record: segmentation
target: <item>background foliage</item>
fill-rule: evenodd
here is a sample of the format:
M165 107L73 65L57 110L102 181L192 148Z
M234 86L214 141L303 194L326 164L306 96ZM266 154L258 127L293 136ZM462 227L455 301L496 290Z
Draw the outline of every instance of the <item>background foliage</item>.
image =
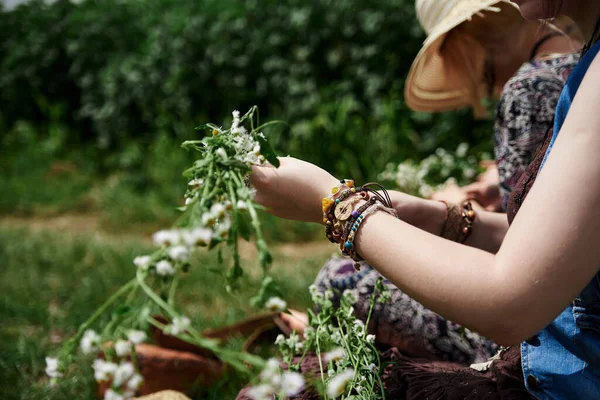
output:
M490 132L478 132L468 113L428 116L409 112L402 99L403 81L424 37L415 19L413 0L383 0L378 2L318 0L179 0L119 0L85 1L75 4L67 0L59 0L50 4L40 0L0 13L0 115L2 139L14 133L19 121L29 121L46 137L51 123L67 126L60 150L87 149L96 170L137 169L144 163L144 152L163 136L182 140L194 135L193 127L204 121L224 121L233 109L246 109L257 103L264 117L287 121L290 127L273 133L277 147L284 153L307 159L338 173L359 180L374 178L387 162L425 156L439 146L454 146L458 141L481 142Z
M33 0L10 11L0 9L0 220L0 339L0 397L10 399L93 397L91 382L71 381L60 391L48 392L43 372L43 357L123 281L124 270L132 273L131 258L149 245L144 239L154 229L170 225L177 215L176 206L182 204L186 181L180 173L193 157L178 147L182 141L201 135L192 128L206 122L227 123L233 109L245 110L258 104L263 121L278 119L288 123L265 132L279 152L314 162L340 177L354 178L357 182L376 180L389 163L418 162L442 147L453 152L459 142L470 143L469 156L491 150L490 123L473 121L468 110L432 115L408 111L402 96L404 78L425 37L416 22L413 0L182 0L115 0L53 1ZM278 221L263 214L267 240L289 242L275 252L275 268L299 307L308 305L305 289L331 250L328 246L316 251L295 245L322 233L318 226ZM224 297L218 278L201 276L190 280L188 305L191 318L201 324L232 322L249 312L242 300ZM82 216L89 233L82 235L82 226L61 226L63 214ZM206 398L228 398L245 382L237 382L230 388L209 393ZM285 251L300 248L302 257L293 258ZM104 241L97 231L117 235ZM49 231L37 232L37 225L47 226ZM248 277L249 291L256 277ZM122 238L133 233L136 239ZM208 257L198 262L214 262Z

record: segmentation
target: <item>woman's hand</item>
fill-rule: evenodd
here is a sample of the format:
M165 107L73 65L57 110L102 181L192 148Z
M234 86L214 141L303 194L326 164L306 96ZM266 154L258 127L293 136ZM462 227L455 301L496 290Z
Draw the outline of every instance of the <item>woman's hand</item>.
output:
M250 179L250 185L256 189L256 201L267 208L269 212L278 217L292 220L322 223L321 199L331 194L331 189L337 185L339 181L326 171L312 164L290 157L279 157L280 165L277 169L271 166L263 167L254 167Z

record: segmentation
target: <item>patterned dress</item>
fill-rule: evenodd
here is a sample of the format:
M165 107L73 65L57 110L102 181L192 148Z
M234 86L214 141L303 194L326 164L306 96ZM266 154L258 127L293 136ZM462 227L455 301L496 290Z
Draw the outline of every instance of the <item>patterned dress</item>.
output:
M579 53L542 60L529 62L523 65L513 77L505 85L502 96L498 105L495 126L495 157L498 168L503 209L505 210L511 192L519 178L528 166L548 131L553 127L554 115L559 96L566 81L579 59Z
M548 130L552 128L555 108L563 86L578 60L578 54L525 63L506 85L499 103L495 128L495 152L500 175L501 192L504 208L514 186L531 161L537 150L542 144ZM493 342L429 310L385 280L392 293L392 301L384 305L378 304L372 317L371 331L375 333L379 343L395 347L409 355L468 364L487 360L498 348ZM331 258L317 276L315 283L320 292L332 287L338 293L348 290L353 290L360 300L355 306L357 317L366 319L370 297L380 273L363 262L360 271L355 270L352 261L344 258Z

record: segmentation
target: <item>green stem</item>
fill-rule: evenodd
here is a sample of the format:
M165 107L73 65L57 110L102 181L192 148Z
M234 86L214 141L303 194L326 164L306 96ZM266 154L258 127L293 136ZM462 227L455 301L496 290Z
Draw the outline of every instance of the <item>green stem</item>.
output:
M263 235L261 226L256 210L252 201L246 201L251 219L251 223L254 228L257 240L256 241L257 248L261 257L260 257L261 268L263 269L263 273L266 274L268 268L268 264L267 259L264 255L268 253L265 240ZM243 180L239 174L233 174L232 172L232 177L235 179L237 184L243 187Z
M176 274L173 279L169 289L169 291L167 303L172 306L174 305L176 291L179 281L179 274Z
M315 333L316 341L317 358L318 358L320 370L321 381L324 389L326 389L323 367L322 363L322 359L319 341L319 331L321 327L319 324ZM327 400L327 395L325 391L324 395L324 399Z
M95 321L99 317L120 297L129 290L136 285L136 279L134 278L127 283L123 286L116 292L99 308L96 311L91 317L80 326L76 334L68 343L77 342L81 336Z

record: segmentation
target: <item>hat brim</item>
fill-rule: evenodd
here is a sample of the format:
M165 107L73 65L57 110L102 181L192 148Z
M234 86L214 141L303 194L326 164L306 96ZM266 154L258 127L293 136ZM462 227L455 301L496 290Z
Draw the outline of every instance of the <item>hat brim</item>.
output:
M431 112L436 112L452 110L472 105L472 101L467 88L462 81L457 80L455 76L451 76L447 64L439 52L449 32L460 24L469 20L476 14L485 10L489 7L499 3L507 3L519 10L515 4L507 0L491 0L486 2L477 2L475 7L464 9L450 15L433 29L425 41L423 47L415 59L408 74L405 84L405 100L409 108L416 111ZM478 57L474 53L473 58Z

